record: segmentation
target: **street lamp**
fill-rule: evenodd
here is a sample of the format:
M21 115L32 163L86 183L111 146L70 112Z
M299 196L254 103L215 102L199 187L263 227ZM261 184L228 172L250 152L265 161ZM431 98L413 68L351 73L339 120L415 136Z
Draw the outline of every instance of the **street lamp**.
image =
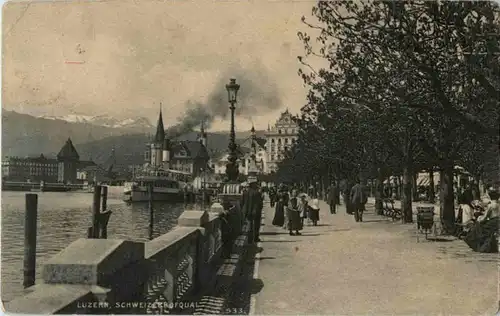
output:
M228 145L229 153L228 162L226 166L226 173L228 180L232 182L237 180L239 172L237 163L237 159L235 137L235 124L234 120L235 104L237 101L237 94L240 87L241 86L236 83L236 79L230 79L230 83L226 85L226 89L228 93L228 102L230 103L231 117L230 138L229 147Z

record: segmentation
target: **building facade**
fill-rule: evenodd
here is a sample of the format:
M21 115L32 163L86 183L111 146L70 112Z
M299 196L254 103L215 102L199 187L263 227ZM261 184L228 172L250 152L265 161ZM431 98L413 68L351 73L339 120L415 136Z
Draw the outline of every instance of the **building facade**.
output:
M42 154L38 157L28 157L24 158L18 157L5 157L2 161L2 177L7 180L12 181L17 181L22 182L26 181L35 182L45 181L50 183L57 182L58 176L58 163L56 159L47 158Z
M154 139L148 144L145 153L145 167L148 168L180 171L189 173L195 177L208 167L209 155L206 147L207 139L207 135L202 124L200 132L196 141L174 141L169 139L165 134L161 110L158 119L156 133Z
M56 159L48 158L42 154L37 157L27 157L23 158L17 157L5 157L2 161L2 178L8 181L16 181L23 182L27 181L34 182L38 182L43 181L49 183L61 182L62 183L76 183L77 177L77 170L81 163L79 156L70 138L66 142L59 152Z
M291 148L295 143L297 141L299 129L298 125L294 122L292 114L287 110L280 115L274 126L268 128L266 135L267 168L267 173L276 172L277 170L277 165L284 157L285 152Z
M294 122L293 117L287 109L279 117L274 126L269 126L264 138L257 137L254 129L252 126L251 136L239 143L237 150L239 170L240 174L248 175L250 163L254 160L259 174L268 174L277 171L277 164L284 158L285 152L291 148L297 140L299 129L298 125ZM216 174L225 174L229 153L219 153L212 156L209 164Z
M238 157L237 162L240 174L247 175L249 174L249 168L254 160L255 164L259 174L264 174L268 173L267 166L266 139L257 137L255 130L252 126L251 136L241 142L237 148L237 155ZM229 155L228 153L222 153L211 158L210 162L210 166L216 174L225 174Z

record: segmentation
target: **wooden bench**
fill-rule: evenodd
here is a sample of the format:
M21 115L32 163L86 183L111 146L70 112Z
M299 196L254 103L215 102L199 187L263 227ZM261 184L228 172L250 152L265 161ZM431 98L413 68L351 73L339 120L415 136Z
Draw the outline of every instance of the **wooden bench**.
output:
M392 211L392 216L391 216L393 220L400 219L402 218L402 213L401 209L396 208L394 205L394 201L395 200L391 199L390 200Z
M384 216L391 217L393 212L392 205L390 205L390 199L386 199L388 198L384 199L383 200L383 212Z

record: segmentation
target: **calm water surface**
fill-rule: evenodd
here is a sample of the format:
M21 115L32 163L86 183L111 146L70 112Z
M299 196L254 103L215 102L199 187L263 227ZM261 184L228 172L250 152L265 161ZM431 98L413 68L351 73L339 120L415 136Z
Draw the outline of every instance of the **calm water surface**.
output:
M38 194L37 259L37 279L41 277L41 265L69 244L79 238L86 238L87 229L91 224L91 214L92 194L86 193L67 193L45 192ZM1 296L3 301L8 301L22 294L24 242L24 222L25 192L1 192ZM119 190L114 192L110 189L107 208L113 212L108 223L108 239L124 239L136 241L146 241L149 237L149 213L147 203L128 205L119 200ZM171 205L155 203L154 224L153 238L169 231L177 224L177 220L184 209L184 205L180 204Z

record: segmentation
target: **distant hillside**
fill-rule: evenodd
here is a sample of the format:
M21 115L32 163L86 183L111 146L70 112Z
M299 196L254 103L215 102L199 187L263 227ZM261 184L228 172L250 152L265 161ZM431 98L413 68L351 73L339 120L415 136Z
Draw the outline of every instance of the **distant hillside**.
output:
M114 147L116 163L119 165L140 164L144 163L144 154L148 140L148 136L141 134L136 134L132 135L128 135L109 137L95 141L86 143L74 144L82 159L91 159L101 165L110 159L112 150ZM214 152L227 151L229 140L229 132L215 132L213 133L207 133L207 146L210 152ZM181 140L196 140L198 133L195 131L178 138ZM240 142L250 136L250 132L240 132L236 134L237 142ZM263 136L265 131L257 131L257 136Z
M133 128L116 128L93 125L93 124L78 122L69 122L64 120L40 118L11 111L2 110L2 156L25 156L55 153L63 146L69 136L75 144L88 142L93 140L97 140L112 136L118 136L126 134L139 133L148 133L153 132L149 129Z
M11 111L2 110L2 156L37 156L42 153L48 156L55 156L67 139L70 136L82 159L92 159L99 163L104 163L111 155L111 150L115 148L115 156L118 164L143 164L143 157L149 133L155 133L150 128L146 128L147 124L143 127L125 128L115 128L95 125L82 120L75 122L53 118L40 118ZM229 140L229 132L208 133L208 147L210 152L226 151ZM196 140L198 133L192 132L178 138L182 140ZM236 140L243 140L250 136L250 132L236 132ZM263 136L265 131L257 131L257 136Z

